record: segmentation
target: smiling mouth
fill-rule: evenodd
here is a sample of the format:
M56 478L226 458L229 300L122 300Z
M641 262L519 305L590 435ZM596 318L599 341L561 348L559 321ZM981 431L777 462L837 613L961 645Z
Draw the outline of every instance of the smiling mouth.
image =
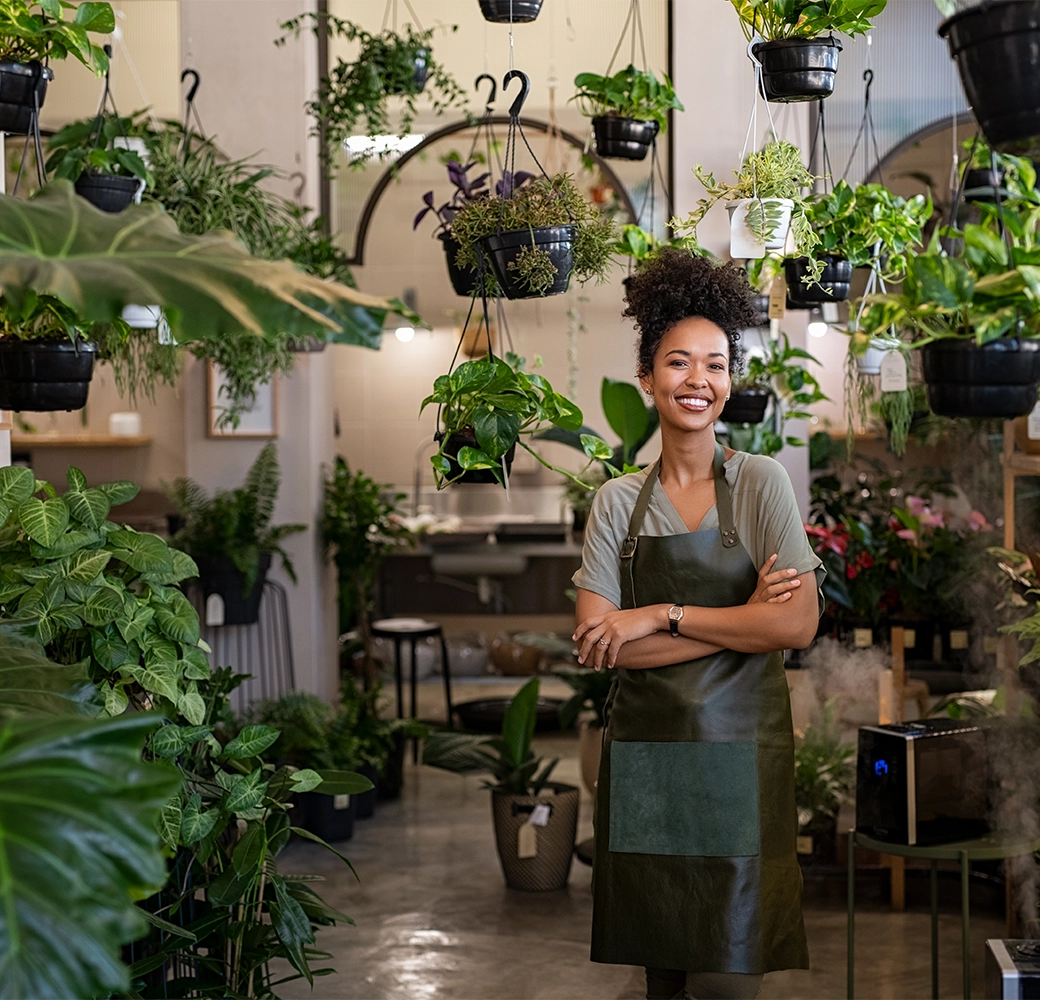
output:
M703 412L709 409L712 401L704 397L696 396L684 396L680 397L676 397L676 401L684 408L692 412Z

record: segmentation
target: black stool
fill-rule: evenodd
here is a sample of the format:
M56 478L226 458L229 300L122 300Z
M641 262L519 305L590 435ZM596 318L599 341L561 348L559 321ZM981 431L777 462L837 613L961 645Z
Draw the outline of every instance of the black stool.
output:
M372 636L393 640L395 648L395 676L397 703L397 718L404 718L404 705L402 655L402 642L409 641L411 649L410 716L415 719L417 710L417 641L436 637L440 640L443 678L447 711L447 726L453 729L453 710L451 696L450 666L446 643L440 625L415 619L396 619L386 619L373 623L370 630ZM413 761L418 762L418 740L413 740Z

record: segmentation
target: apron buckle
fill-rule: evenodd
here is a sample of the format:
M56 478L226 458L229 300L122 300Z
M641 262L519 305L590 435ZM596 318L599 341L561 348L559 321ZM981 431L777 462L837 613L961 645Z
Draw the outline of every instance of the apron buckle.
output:
M620 552L620 559L631 559L634 555L636 549L638 538L631 536L627 536L623 542Z

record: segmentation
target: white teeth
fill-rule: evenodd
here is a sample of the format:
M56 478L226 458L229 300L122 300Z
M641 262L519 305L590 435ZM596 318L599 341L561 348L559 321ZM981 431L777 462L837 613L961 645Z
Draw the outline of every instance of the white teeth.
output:
M708 408L710 404L707 399L696 397L680 397L677 401L683 406L695 410L704 410Z

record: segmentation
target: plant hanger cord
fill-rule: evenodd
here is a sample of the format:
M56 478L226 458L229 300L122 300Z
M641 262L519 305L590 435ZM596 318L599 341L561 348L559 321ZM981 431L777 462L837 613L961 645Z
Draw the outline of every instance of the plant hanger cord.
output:
M105 79L97 115L92 125L88 138L88 142L91 148L95 148L102 137L106 105L110 105L112 113L123 139L127 140L127 136L110 87L110 67L105 74ZM106 44L103 49L111 59L112 50L110 45Z
M747 54L754 67L754 95L751 113L739 162L743 165L752 133L757 131L757 109L760 96L765 106L772 137L775 142L778 138L778 134L768 101L764 97L762 64L753 52L753 47L764 39L756 32L747 45ZM757 163L752 166L752 190L754 199L758 201L757 180Z
M392 17L391 29L396 35L397 31L397 0L387 0L382 23L381 31L385 32L387 28L387 20ZM420 34L424 33L424 28L413 7L410 0L404 0L405 6L413 22L415 27Z
M818 106L817 122L809 152L809 164L811 170L815 159L818 141L820 146L825 194L833 190L833 170L827 145L825 115L825 99L820 99L816 102Z
M847 179L861 141L864 141L863 154L864 158L863 175L863 183L867 182L871 173L870 155L874 156L875 171L878 176L878 183L884 184L881 168L881 161L875 125L873 120L871 100L871 90L875 75L874 70L869 66L872 38L868 32L867 39L867 65L862 75L865 85L863 114L850 155L842 176L843 181Z
M195 100L200 84L200 75L195 69L187 68L181 74L181 83L189 76L193 77L193 82L185 99L185 110L181 154L187 163L190 149L190 124L193 117L200 138L205 141L206 137L196 105Z

